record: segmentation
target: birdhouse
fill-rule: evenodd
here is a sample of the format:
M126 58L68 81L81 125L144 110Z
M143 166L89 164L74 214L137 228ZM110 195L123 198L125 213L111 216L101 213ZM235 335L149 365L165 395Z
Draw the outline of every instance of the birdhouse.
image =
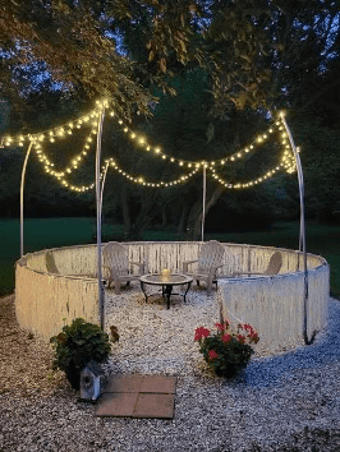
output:
M101 388L100 377L102 373L102 370L99 364L96 361L92 360L81 370L80 381L80 398L83 400L90 400L94 401L98 399L101 393Z

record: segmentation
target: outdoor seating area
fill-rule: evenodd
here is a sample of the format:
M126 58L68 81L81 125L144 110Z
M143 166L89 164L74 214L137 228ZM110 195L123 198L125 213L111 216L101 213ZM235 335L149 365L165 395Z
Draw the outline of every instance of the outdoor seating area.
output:
M121 285L124 281L128 285L130 281L135 280L147 273L147 266L145 262L135 262L129 261L127 249L125 249L123 245L117 242L108 242L103 249L103 268L108 269L109 273L107 281L108 289L113 281L115 288L115 293L119 295ZM138 266L138 275L131 273L129 269L131 265Z
M150 274L148 267L147 256L144 256L143 262L137 262L129 261L127 249L121 244L117 242L108 242L103 249L103 268L108 270L109 274L106 279L108 289L114 282L115 293L119 295L121 286L125 281L128 286L130 281L137 280L146 275ZM204 281L210 295L213 283L217 286L216 271L223 266L224 260L225 248L217 241L213 240L204 244L199 251L198 259L189 261L183 262L183 278L184 283L188 283L189 279L184 276L190 277L190 283L194 278L199 286L200 281ZM161 284L163 281L163 296L164 294L164 287L170 288L171 294L171 281L175 282L170 276L170 269L160 269L163 273L158 280L149 281L146 279L140 283L143 291L143 284ZM50 264L52 257L49 252L46 256L46 266L53 271L56 267ZM134 274L130 269L131 266L138 266L138 274ZM188 267L197 264L195 271L190 271ZM177 268L175 274L181 274Z
M183 263L183 273L186 275L191 276L197 281L198 286L201 280L205 281L208 293L209 295L211 292L213 282L217 286L217 280L216 276L217 270L223 266L224 262L224 257L226 250L218 241L213 240L208 242L203 245L199 253L197 260L189 261ZM197 262L197 267L195 271L189 271L189 265L195 264Z
M202 293L206 298L213 294L220 305L220 314L251 321L262 337L261 344L273 350L280 349L283 343L292 348L303 336L304 298L303 253L286 249L214 242L132 242L121 244L103 244L104 266L108 265L106 250L118 249L118 254L112 253L111 265L120 261L117 256L122 255L121 274L114 267L104 268L103 279L112 284L118 282L113 294L117 297L122 283L133 281L141 295L143 288L147 302L149 296L145 292L147 284L161 287L165 308L170 308L172 301L172 288L180 283L183 303L189 305L191 281L204 281ZM19 323L24 328L48 340L61 329L65 322L70 323L74 318L81 317L90 322L100 324L100 311L96 265L96 244L39 251L25 255L16 265L16 312ZM325 324L329 289L329 266L324 258L309 253L307 257L309 286L310 286L307 310L307 328L308 338L315 331L320 331ZM184 275L191 264L193 276L186 274L186 280L174 282L170 275ZM157 280L145 281L145 275L154 275ZM212 290L212 281L216 281L217 290ZM168 275L161 270L169 270ZM209 249L214 251L209 256Z

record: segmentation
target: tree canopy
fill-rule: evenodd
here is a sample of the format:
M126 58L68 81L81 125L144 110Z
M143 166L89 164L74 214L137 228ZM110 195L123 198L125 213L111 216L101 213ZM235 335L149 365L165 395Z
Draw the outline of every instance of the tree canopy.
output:
M234 152L252 139L256 131L265 128L269 111L284 107L291 111L291 117L302 130L307 130L306 120L316 121L318 132L324 127L338 128L339 100L333 93L339 93L339 5L337 0L30 0L9 0L0 5L0 81L2 100L7 101L13 111L8 131L39 131L55 125L55 121L62 123L92 105L94 99L108 97L113 101L115 110L121 118L177 156L194 160L205 158L209 160ZM145 194L142 189L135 197L125 181L111 187L108 179L108 195L111 207L122 211L127 223L133 223L132 211L137 212L135 207L144 203L145 212L174 216L179 229L184 230L190 220L196 228L201 197L201 180L181 192L181 198L176 194ZM168 167L149 162L145 156L136 156L120 132L108 127L109 135L103 138L104 155L111 156L112 149L131 172L146 172L151 176L170 178L173 174ZM326 140L317 140L321 147L306 163L310 162L312 180L316 178L315 162L322 160ZM220 197L224 189L214 187L207 195L212 204ZM237 205L240 196L229 195L225 198L229 207ZM264 163L272 158L273 151L265 148L262 153ZM246 176L255 167L249 159L250 167L240 168ZM325 181L330 170L329 165L323 165ZM180 201L180 207L169 207L173 199ZM336 145L332 141L332 154L337 160ZM327 135L327 140L337 140L337 133ZM92 182L93 170L89 167L87 176ZM136 220L140 226L146 220L145 216ZM264 199L259 190L255 199ZM312 140L302 140L308 148ZM71 156L73 149L70 145L67 156ZM235 177L230 169L228 177ZM0 113L5 117L6 107Z
M51 74L50 87L61 87L83 101L108 96L113 99L120 114L131 119L134 113L150 114L150 103L157 101L152 93L152 86L158 86L165 92L176 94L166 81L189 65L199 65L209 74L212 92L216 101L216 112L220 111L225 100L232 101L239 109L248 105L257 106L266 102L265 88L270 78L270 68L267 63L270 53L280 51L281 45L272 38L267 22L278 20L272 18L274 9L279 15L279 8L272 2L254 0L238 1L183 0L179 1L143 0L81 0L77 1L67 0L11 0L0 6L0 45L2 56L0 79L3 97L10 100L12 105L24 111L28 95L38 80ZM127 55L119 51L119 41L123 37L128 44Z

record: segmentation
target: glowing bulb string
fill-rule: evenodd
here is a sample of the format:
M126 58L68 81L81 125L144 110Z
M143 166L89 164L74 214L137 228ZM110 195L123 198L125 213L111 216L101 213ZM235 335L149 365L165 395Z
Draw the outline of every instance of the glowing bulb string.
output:
M253 143L242 150L218 160L214 161L203 161L197 162L174 158L169 156L161 151L160 147L151 147L143 136L134 132L119 118L118 123L124 126L124 132L129 133L132 139L136 141L140 146L144 146L147 151L153 150L155 154L186 169L194 168L189 174L169 182L148 182L144 181L143 177L135 177L125 172L112 161L110 165L127 179L135 183L139 183L145 186L152 187L168 187L185 181L198 172L201 167L209 170L217 181L229 188L246 188L250 186L258 184L271 177L283 167L289 173L295 172L295 159L290 147L290 145L283 120L284 114L281 112L278 119L268 129L266 133L259 135ZM261 177L245 183L229 184L216 174L216 165L220 165L224 166L227 163L237 161L253 150L255 145L263 144L274 131L274 125L281 134L281 141L285 148L281 163L276 168L269 171ZM92 140L90 135L97 132L92 129L89 136L88 141L81 153L72 159L72 164L63 171L58 172L53 170L54 165L42 151L41 143L45 138L49 138L50 142L54 142L56 137L61 137L67 134L71 134L74 127L78 129L84 124L89 122L93 118L99 117L103 107L108 108L110 103L105 99L103 102L97 101L97 106L92 112L65 126L54 128L48 131L32 135L2 138L2 143L7 146L12 145L16 140L22 147L26 138L30 143L34 142L35 151L39 155L39 159L45 166L45 171L59 180L66 187L79 192L87 191L94 187L93 183L87 186L77 187L67 182L64 177L66 173L70 174L73 170L78 168L83 156L87 155L89 144ZM97 126L98 121L93 121L92 126ZM115 116L115 112L112 110L109 116Z
M202 167L208 169L215 180L227 188L232 189L248 188L263 182L272 177L283 168L289 173L295 172L295 166L289 143L287 144L286 135L282 132L281 140L284 150L283 156L280 164L273 169L270 170L260 177L248 182L232 184L227 182L217 175L216 170L214 165L207 162L203 162ZM185 182L197 173L201 167L201 164L196 164L194 170L188 174L172 181L166 182L153 182L145 181L143 177L136 177L126 172L118 166L112 158L105 161L112 168L128 180L134 183L149 187L160 188L166 187L165 188ZM66 187L78 192L83 192L91 189L95 186L93 185L77 187L68 183L66 180L59 175L56 175L57 179L62 180L62 184ZM107 171L107 167L103 166L103 172ZM102 179L103 174L102 172L101 177Z
M207 165L208 170L211 171L209 175L225 187L231 189L237 189L248 188L250 187L266 181L267 179L272 178L279 170L284 169L289 175L297 170L296 169L295 158L288 139L288 134L285 132L281 132L281 144L284 150L281 160L278 166L268 171L263 175L257 178L247 182L237 183L233 184L222 179L216 172L215 166L213 164ZM284 124L282 123L282 119L276 121L276 125L279 131L284 130Z
M218 176L215 172L215 170L211 170L211 168L208 168L212 171L209 173L211 177L218 181L220 184L227 188L232 189L237 189L248 188L266 181L267 179L272 178L282 167L283 169L283 165L282 163L272 170L269 171L260 177L256 179L247 182L234 184L226 182L226 181Z
M53 143L57 139L61 139L66 137L71 134L77 129L79 129L91 123L92 120L92 125L96 125L97 121L93 121L100 113L100 103L97 107L90 112L82 116L77 119L64 124L45 131L34 134L30 134L24 135L22 134L14 136L13 137L9 135L2 137L2 144L6 147L12 146L16 144L22 147L28 142L34 141L35 142L43 142L44 140L48 140Z
M45 171L51 175L57 177L63 177L66 173L71 174L74 170L79 169L79 167L86 160L83 158L87 156L91 148L91 143L93 143L93 139L90 135L95 135L97 132L96 127L93 127L86 139L82 151L78 154L73 157L69 165L62 170L56 171L53 169L55 164L49 160L49 159L43 151L42 146L40 142L34 141L34 149L37 155L39 160L44 166Z
M164 187L166 188L172 186L183 183L195 175L200 170L198 165L194 170L187 174L183 175L176 179L168 182L161 181L159 182L155 182L145 181L143 177L136 177L129 174L120 168L112 158L106 161L109 162L111 168L112 168L117 172L130 181L144 186L157 188Z
M96 101L97 107L89 113L82 116L76 120L41 133L24 135L19 135L14 137L8 136L2 137L2 144L5 146L11 146L17 142L20 146L24 146L25 140L43 142L46 138L55 143L55 138L60 138L72 133L75 128L79 129L85 124L89 122L92 118L99 117L102 107L109 108L109 100L102 101ZM203 165L205 161L190 161L173 157L164 153L159 146L151 146L143 135L135 132L122 120L118 118L117 121L125 133L128 133L131 139L139 146L144 147L147 152L153 151L155 155L157 155L163 159L189 169L194 167ZM267 141L269 137L274 131L274 126L279 126L279 129L284 128L280 120L276 120L268 128L266 132L257 136L253 143L238 151L215 161L206 162L210 165L224 165L228 163L237 161L253 151L255 147L263 144ZM118 117L112 108L109 114L110 117ZM280 117L284 114L281 111Z
M200 166L204 164L204 161L190 161L173 157L163 152L160 146L154 146L150 145L147 139L144 135L134 131L121 119L120 119L112 108L108 116L114 117L124 133L128 135L135 145L145 149L146 152L150 152L171 163L177 164L182 167L191 168L198 165ZM231 155L228 155L220 159L214 161L206 162L210 165L225 165L226 163L235 162L243 158L248 154L254 151L255 147L263 145L275 131L275 126L281 126L281 120L274 120L271 126L269 126L266 132L257 136L253 143L247 146Z

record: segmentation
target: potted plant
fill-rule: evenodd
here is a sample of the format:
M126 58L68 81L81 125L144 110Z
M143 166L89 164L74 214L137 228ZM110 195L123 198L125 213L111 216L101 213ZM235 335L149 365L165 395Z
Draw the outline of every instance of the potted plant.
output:
M200 353L202 353L206 362L214 369L216 375L230 378L238 374L240 370L246 367L254 351L249 344L258 342L259 340L257 333L249 324L238 324L238 331L235 333L230 331L230 323L228 319L224 319L224 323L216 323L215 326L217 330L215 335L210 335L210 330L203 327L200 327L195 330L195 336L194 340L199 342L200 346Z
M67 325L63 327L62 332L50 339L52 346L56 352L56 356L53 365L54 369L58 368L65 371L67 378L73 388L78 390L80 386L80 372L92 359L98 363L102 363L106 361L111 351L111 346L108 335L97 325L88 323L82 318L75 318L70 326Z

